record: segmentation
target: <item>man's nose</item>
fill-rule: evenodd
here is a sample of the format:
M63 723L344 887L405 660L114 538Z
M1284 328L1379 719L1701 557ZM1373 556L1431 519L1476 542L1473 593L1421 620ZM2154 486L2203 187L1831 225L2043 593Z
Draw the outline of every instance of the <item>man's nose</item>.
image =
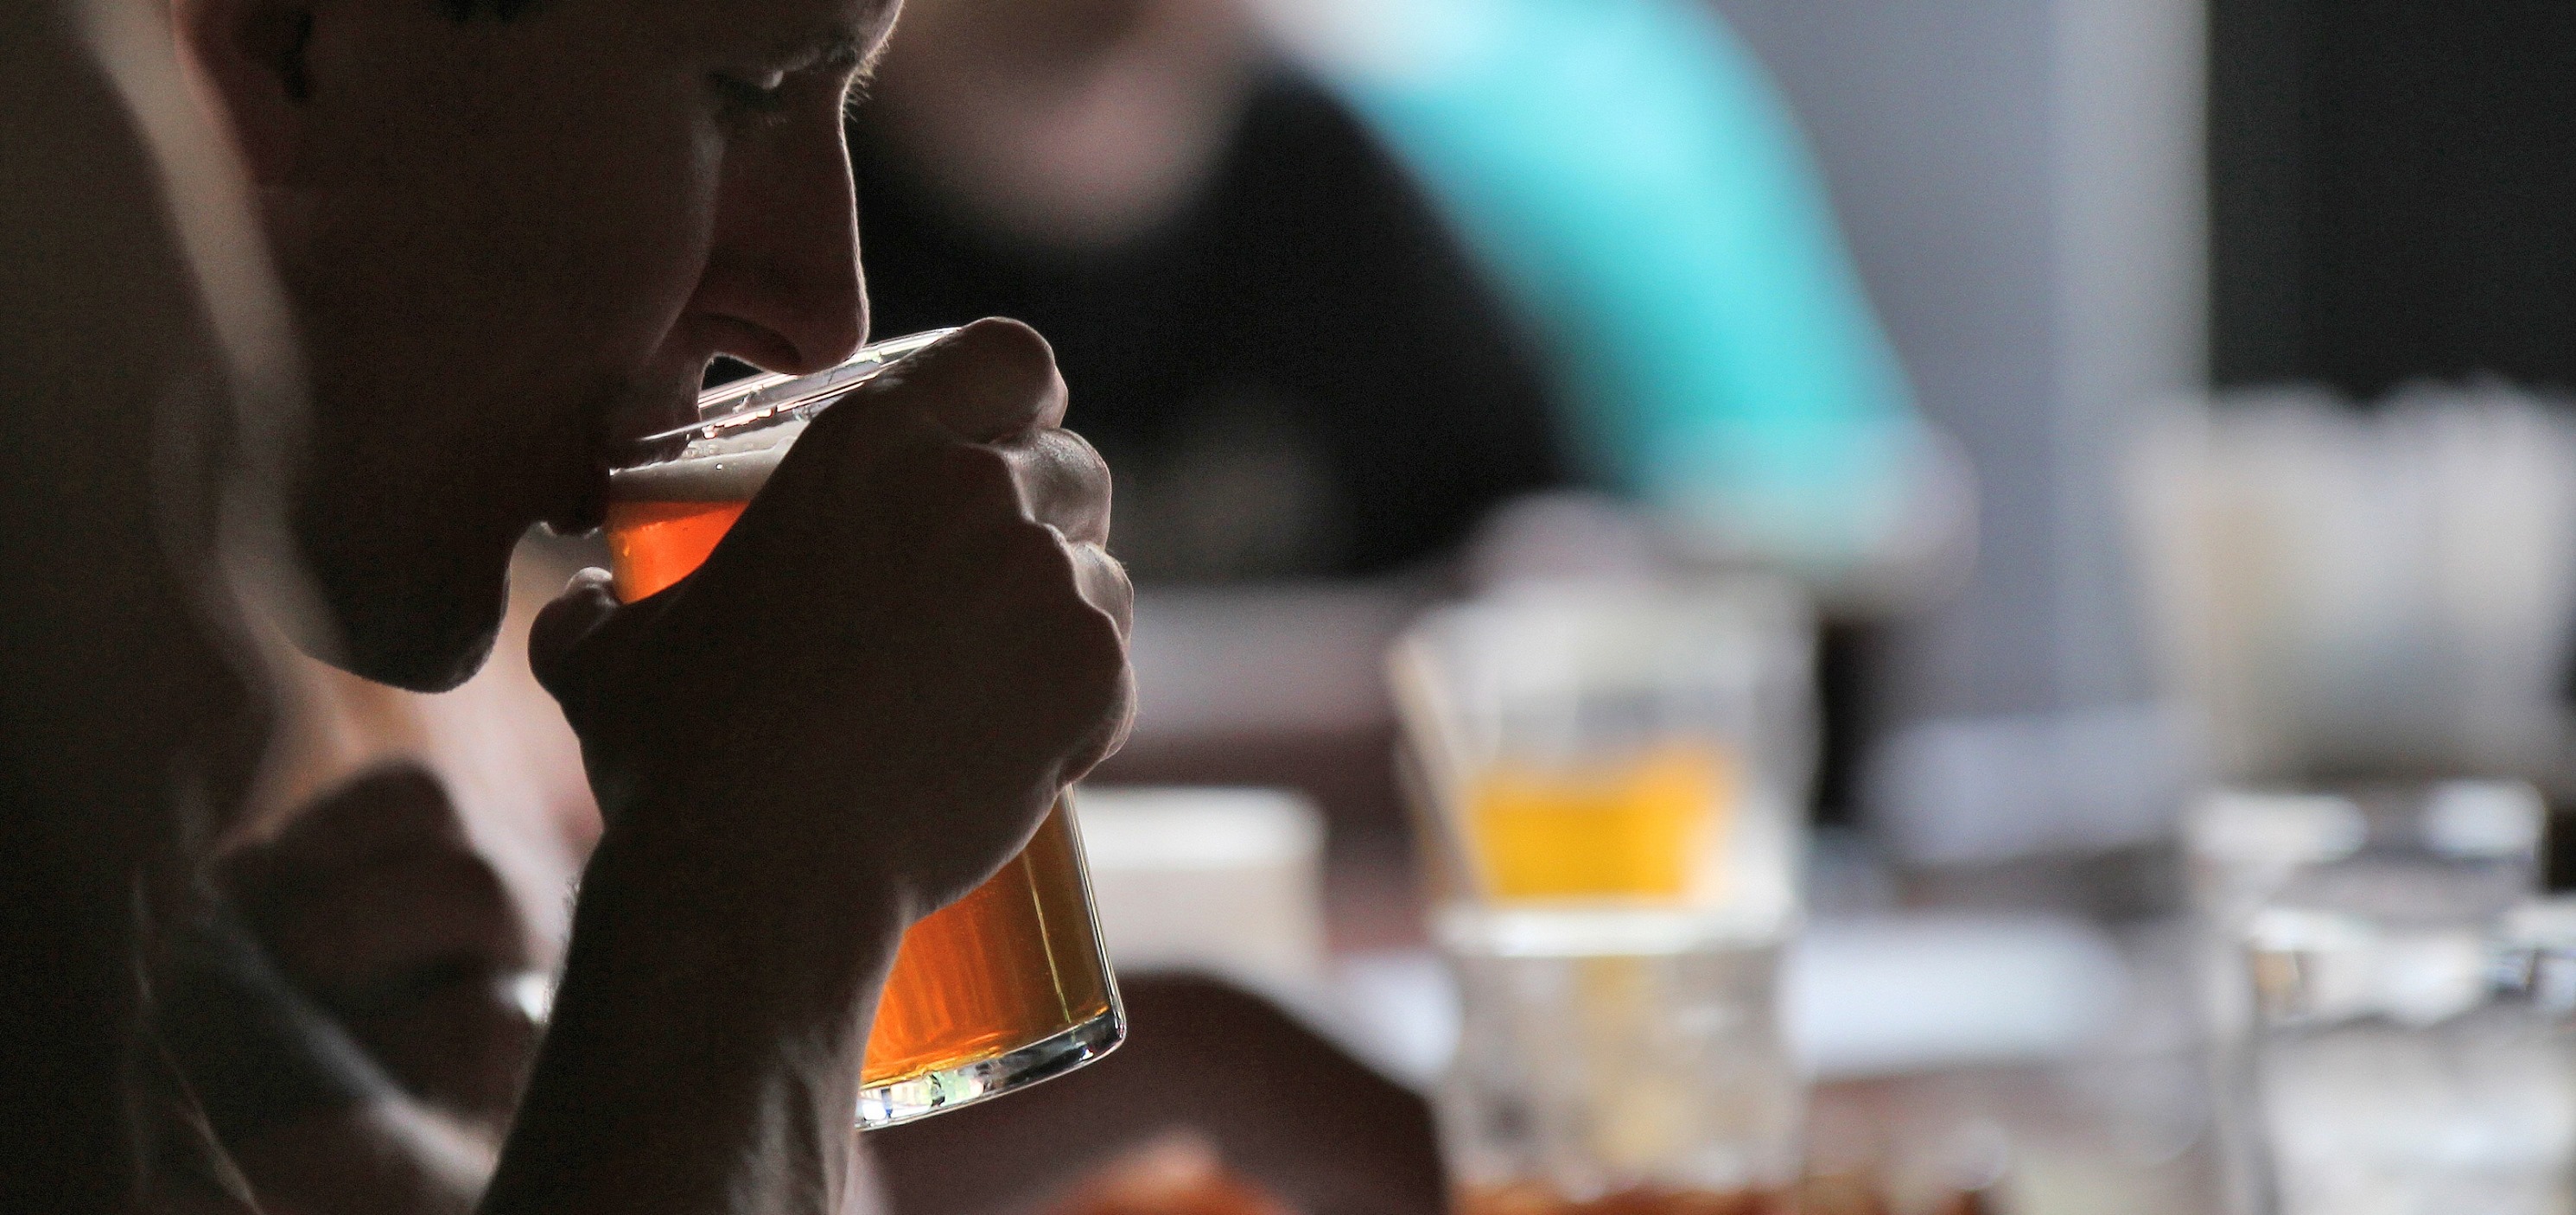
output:
M819 140L802 155L762 157L757 164L729 167L706 272L696 304L722 321L719 351L767 369L799 374L825 369L847 359L867 339L867 304L860 266L854 191L846 154L835 128L826 150Z

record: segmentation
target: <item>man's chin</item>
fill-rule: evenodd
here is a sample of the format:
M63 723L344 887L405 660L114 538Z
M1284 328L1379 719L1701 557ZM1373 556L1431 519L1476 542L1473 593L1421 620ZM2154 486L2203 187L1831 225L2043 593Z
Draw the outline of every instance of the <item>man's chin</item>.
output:
M416 692L431 693L449 691L471 679L487 661L498 637L498 615L486 622L415 612L389 614L377 609L352 613L337 604L329 619L282 621L298 648L311 657L363 678Z
M487 623L477 624L418 619L401 629L345 629L342 668L365 678L416 692L431 693L449 691L471 679L487 661L495 645L500 622L497 615Z
M325 603L318 620L291 623L289 630L308 655L364 678L418 692L444 692L462 684L479 672L493 650L506 611L508 588L506 561L488 576L424 577L420 566L391 562L340 563L316 556L310 568Z

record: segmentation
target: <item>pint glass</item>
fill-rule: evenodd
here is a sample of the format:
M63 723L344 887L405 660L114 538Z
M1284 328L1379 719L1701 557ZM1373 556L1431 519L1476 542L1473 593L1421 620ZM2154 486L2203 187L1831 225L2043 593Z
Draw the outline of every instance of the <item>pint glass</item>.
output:
M914 924L905 935L880 1002L863 1062L857 1124L865 1129L895 1124L1032 1084L1097 1059L1124 1039L1123 1014L1095 925L1088 880L1068 803L1060 800L1021 854L963 899ZM842 366L806 377L762 375L704 393L697 424L643 441L655 455L613 472L606 524L616 591L628 602L656 593L689 574L708 555L812 416L836 396L944 334L943 330L870 345Z

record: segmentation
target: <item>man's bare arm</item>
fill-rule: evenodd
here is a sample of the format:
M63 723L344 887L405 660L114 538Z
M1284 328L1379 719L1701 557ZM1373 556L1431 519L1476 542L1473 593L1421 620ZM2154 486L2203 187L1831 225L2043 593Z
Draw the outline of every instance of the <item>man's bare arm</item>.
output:
M483 1209L488 1214L640 1211L826 1213L841 1210L852 1181L852 1132L860 1057L874 996L892 959L903 921L884 907L755 906L738 891L704 887L686 892L649 845L620 836L604 843L589 869L555 1016ZM625 876L630 864L657 870L638 879Z

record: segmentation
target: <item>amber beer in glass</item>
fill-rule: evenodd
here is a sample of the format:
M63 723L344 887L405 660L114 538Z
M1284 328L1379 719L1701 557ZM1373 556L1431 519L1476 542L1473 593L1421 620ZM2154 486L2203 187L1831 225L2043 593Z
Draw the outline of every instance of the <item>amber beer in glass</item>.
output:
M864 1057L858 1122L863 1128L892 1125L1034 1083L1097 1059L1124 1038L1123 1016L1093 917L1088 881L1069 805L1060 800L1021 854L963 899L914 924L905 936L881 999ZM807 377L762 376L710 391L701 399L699 424L647 440L660 455L613 472L606 525L617 594L629 602L654 594L696 569L743 510L811 415L844 391L941 335L933 332L873 345L839 368Z

